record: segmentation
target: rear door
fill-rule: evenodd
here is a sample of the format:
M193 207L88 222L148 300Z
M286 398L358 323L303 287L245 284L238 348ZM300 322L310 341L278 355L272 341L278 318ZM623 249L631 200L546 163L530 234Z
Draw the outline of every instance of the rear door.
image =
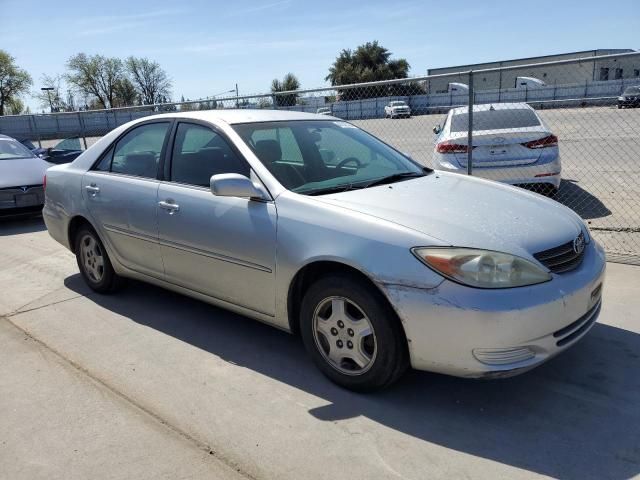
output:
M276 208L274 202L262 202L243 198L214 196L209 189L210 177L215 174L236 173L248 176L252 175L248 164L221 133L204 124L180 122L175 130L171 158L164 170L165 181L161 183L158 194L158 221L160 242L167 281L207 295L269 315L275 315Z
M82 185L84 199L102 238L108 242L117 260L130 269L159 278L163 278L164 272L158 241L157 218L157 195L159 184L158 178L160 161L164 154L171 125L170 121L145 123L134 127L126 133L109 148L94 167L84 175Z

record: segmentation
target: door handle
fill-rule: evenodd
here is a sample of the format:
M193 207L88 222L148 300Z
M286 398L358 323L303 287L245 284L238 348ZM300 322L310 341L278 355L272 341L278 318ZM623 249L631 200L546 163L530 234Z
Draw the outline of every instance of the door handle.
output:
M169 200L170 201L162 201L158 202L158 206L163 209L168 211L169 215L174 213L180 209L179 205L176 204Z
M92 197L94 197L100 192L100 188L95 185L96 184L93 184L85 186L85 188L89 193Z

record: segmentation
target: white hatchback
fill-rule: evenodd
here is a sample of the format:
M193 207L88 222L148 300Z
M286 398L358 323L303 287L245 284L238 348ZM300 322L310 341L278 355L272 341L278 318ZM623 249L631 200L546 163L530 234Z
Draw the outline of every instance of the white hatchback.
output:
M473 105L472 158L472 175L520 186L552 196L557 192L561 181L561 166L558 143L558 139L550 130L534 109L524 103L504 103L492 105ZM467 173L468 145L468 127L469 115L468 107L458 107L450 110L442 127L438 125L433 129L436 134L434 154L435 169L461 173Z

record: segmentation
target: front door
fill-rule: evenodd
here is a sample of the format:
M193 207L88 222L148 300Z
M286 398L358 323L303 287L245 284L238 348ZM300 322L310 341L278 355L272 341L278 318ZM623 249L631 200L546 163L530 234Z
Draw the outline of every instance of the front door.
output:
M161 183L158 192L158 221L160 242L166 278L170 282L267 315L275 315L276 208L273 202L260 202L242 198L214 196L209 190L210 177L215 174L228 173L250 174L249 164L229 145L221 133L201 124L182 122L177 125L170 163L165 172L166 181Z
M130 269L159 278L163 277L164 273L158 239L157 220L158 168L165 146L171 122L158 122L140 125L129 131L106 152L96 166L84 175L82 183L83 196L100 235L106 241L117 261Z

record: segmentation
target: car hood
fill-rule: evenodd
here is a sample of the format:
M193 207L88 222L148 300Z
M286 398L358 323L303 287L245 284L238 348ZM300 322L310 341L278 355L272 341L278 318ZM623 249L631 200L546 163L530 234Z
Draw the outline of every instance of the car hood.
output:
M432 238L453 246L480 248L505 252L521 256L527 256L565 243L575 238L582 230L582 221L569 209L554 201L518 188L452 173L436 172L424 177L370 188L314 197L320 201L376 217L420 232Z
M37 157L31 157L33 158L9 159L0 160L0 188L16 187L32 185L42 185L44 175L47 169L53 165Z

